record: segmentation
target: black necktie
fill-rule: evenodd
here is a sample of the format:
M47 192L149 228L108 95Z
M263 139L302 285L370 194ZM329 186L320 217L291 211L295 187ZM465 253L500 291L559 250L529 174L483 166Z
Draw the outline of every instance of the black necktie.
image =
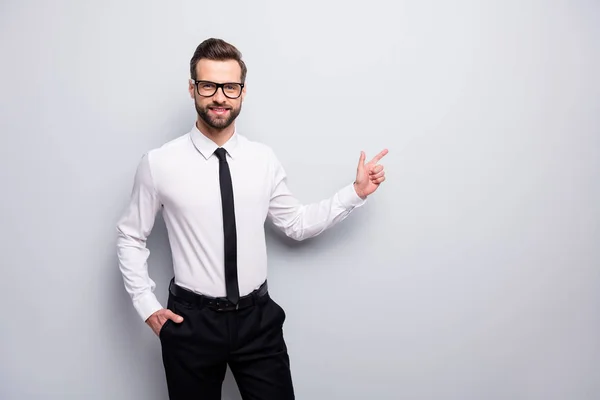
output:
M237 245L233 189L229 166L226 157L226 150L223 148L218 148L214 151L219 160L219 175L223 216L224 241L225 263L225 277L227 297L232 303L237 304L239 297L239 292L237 270Z

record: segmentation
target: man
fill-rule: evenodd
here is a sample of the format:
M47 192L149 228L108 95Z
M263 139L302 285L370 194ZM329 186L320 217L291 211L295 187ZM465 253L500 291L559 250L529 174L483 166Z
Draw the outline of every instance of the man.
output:
M244 400L281 400L294 399L288 354L282 331L286 312L270 297L267 287L267 264L264 225L267 217L289 237L300 240L315 236L343 220L357 207L361 206L385 179L383 167L377 163L388 151L383 151L367 164L361 151L355 180L329 198L313 204L301 205L286 186L286 173L269 146L252 141L235 130L235 119L239 115L246 92L245 80L247 69L239 51L221 39L208 39L198 46L191 60L189 90L198 114L197 120L190 132L144 154L137 168L130 202L118 224L118 259L125 286L138 313L160 339L169 395L171 400L196 399L212 400L221 398L221 386L229 364ZM167 307L163 308L154 295L155 282L148 276L146 243L158 210L162 210L172 251L174 277L170 284Z

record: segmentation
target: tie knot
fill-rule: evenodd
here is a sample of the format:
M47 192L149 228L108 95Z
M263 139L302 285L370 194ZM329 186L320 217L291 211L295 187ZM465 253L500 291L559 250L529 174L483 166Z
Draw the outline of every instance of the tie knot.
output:
M215 154L221 162L226 161L226 151L224 148L220 147L215 150Z

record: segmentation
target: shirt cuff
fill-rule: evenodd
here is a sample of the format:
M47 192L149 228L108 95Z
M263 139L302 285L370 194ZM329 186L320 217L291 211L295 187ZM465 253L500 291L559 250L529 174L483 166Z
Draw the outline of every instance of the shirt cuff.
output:
M354 187L354 183L353 183L341 189L338 193L338 198L341 203L346 209L350 209L361 206L366 203L367 199L362 199L356 192Z
M141 296L134 303L134 307L144 322L155 312L163 308L153 292L149 292Z

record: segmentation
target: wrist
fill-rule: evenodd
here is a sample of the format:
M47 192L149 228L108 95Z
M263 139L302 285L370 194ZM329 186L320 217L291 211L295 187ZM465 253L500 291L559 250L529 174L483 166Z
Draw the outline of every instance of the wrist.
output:
M354 189L356 193L361 199L365 200L367 196L359 189L356 180L353 184Z

